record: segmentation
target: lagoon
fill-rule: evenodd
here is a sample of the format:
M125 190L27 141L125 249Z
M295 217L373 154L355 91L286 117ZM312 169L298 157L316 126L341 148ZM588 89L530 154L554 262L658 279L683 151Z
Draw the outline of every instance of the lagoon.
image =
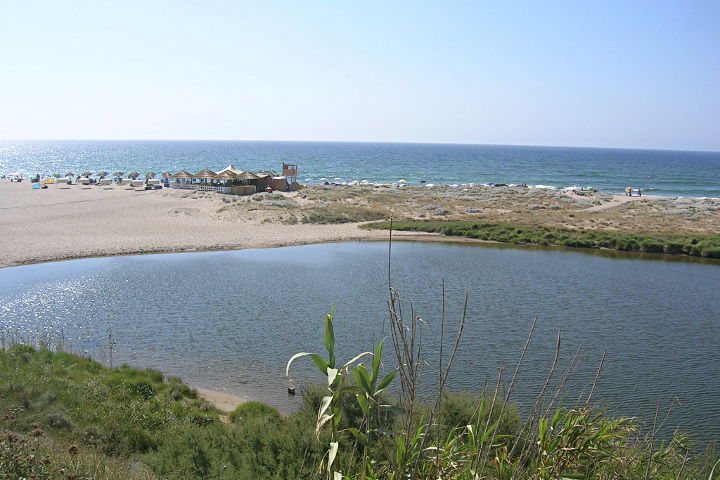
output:
M449 390L477 393L487 384L495 384L500 368L507 387L534 319L538 320L513 398L523 406L530 406L541 389L554 358L558 332L561 336L560 370L568 368L577 350L581 356L565 394L569 403L588 391L605 351L606 355L594 399L618 415L633 416L650 425L658 407L662 417L670 409L668 428L682 427L704 442L720 440L720 298L720 266L676 260L604 257L600 255L556 250L425 243L395 242L392 247L390 280L402 297L405 316L410 319L410 306L424 322L423 345L426 361L426 386L431 387L437 374L439 332L444 284L446 336L457 330L466 292L468 304L465 333L449 382ZM324 315L334 307L338 360L347 360L387 334L388 244L362 242L269 249L102 258L0 269L0 330L5 340L22 339L65 347L108 363L156 368L193 385L262 400L287 412L299 405L300 399L286 395L287 384L320 380L311 361L293 363L290 380L283 375L286 362L296 351L324 352L322 337ZM388 367L394 362L390 347L383 356Z

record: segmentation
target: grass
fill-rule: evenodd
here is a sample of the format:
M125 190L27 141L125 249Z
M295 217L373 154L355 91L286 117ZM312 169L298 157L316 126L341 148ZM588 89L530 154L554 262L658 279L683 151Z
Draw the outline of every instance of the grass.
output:
M342 471L346 478L450 478L483 478L577 478L581 478L715 479L719 472L710 474L720 455L711 445L706 451L694 452L690 439L679 434L662 444L640 437L632 420L606 418L600 409L562 406L524 421L502 395L491 392L477 396L442 391L439 400L409 404L381 393L384 381L374 388L375 366L380 364L381 349L367 360L374 365L371 372L360 367L355 375L348 376L336 411L338 423L315 430L326 387L308 385L303 390L303 408L284 418L273 408L258 402L243 403L224 424L213 407L177 378L165 378L159 371L122 366L110 369L81 356L38 350L19 344L0 351L0 478L71 479L160 479L242 478L246 479L327 478L327 445L338 444L333 471Z
M399 231L413 231L437 233L449 236L458 236L481 240L524 245L555 246L575 248L606 249L633 252L668 254L720 259L720 235L639 234L543 226L467 221L397 221L392 224L393 229ZM366 224L363 228L390 229L390 221Z

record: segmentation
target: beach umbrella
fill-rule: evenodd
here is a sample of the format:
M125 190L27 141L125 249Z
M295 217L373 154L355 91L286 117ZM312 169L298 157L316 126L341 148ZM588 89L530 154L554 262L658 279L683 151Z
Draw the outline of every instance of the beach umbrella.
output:
M212 179L217 180L234 180L238 178L238 176L234 173L230 171L224 171L219 173Z
M145 176L147 178L145 179L155 178L156 174L153 172L147 172Z
M171 173L168 171L161 173L162 178L163 178L167 179L171 177Z
M67 172L65 175L65 177L73 177L74 175L74 173L72 172Z
M116 171L113 175L113 176L118 178L118 182L124 174L124 172L118 171Z
M244 180L255 180L259 178L259 176L254 174L253 173L248 171L244 171L237 176L237 178Z
M407 183L407 180L405 179L401 179L397 182L400 183Z
M80 176L82 177L86 177L86 178L91 176L92 174L93 173L87 171L85 172Z
M191 177L198 179L212 179L215 177L216 173L208 169L201 170L203 171L198 172L194 175Z
M60 174L56 173L54 173L53 176L55 178L60 178Z
M169 178L182 179L189 179L193 177L193 175L188 172L184 170L182 170L173 175L170 175Z
M107 176L108 174L108 172L104 171L102 171L97 175L101 178L103 178Z
M129 174L128 173L128 177L132 179L136 179L140 174L136 171L134 171Z

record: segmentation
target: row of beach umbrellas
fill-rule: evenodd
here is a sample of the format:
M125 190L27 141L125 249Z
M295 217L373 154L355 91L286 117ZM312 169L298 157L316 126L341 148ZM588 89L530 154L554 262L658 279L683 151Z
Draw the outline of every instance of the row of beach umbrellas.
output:
M128 173L127 177L134 179L140 176L141 174L135 171ZM144 175L146 179L155 178L156 174L153 172L148 172ZM103 178L109 175L109 173L105 171L102 171L97 174L98 177ZM118 171L113 174L113 177L123 177L125 172ZM89 177L93 175L91 172L87 171L79 175L82 177ZM162 174L163 178L169 178L171 174L169 172L165 172ZM65 177L73 177L76 175L72 172L65 173ZM60 177L60 174L55 174L54 177Z
M208 169L202 170L194 174L182 170L174 174L167 172L162 173L162 178L173 179L192 179L215 180L254 180L259 178L263 175L276 176L276 172L261 170L258 175L248 171L238 171L231 166L218 173ZM137 171L133 171L127 174L127 178L136 179L142 175ZM147 172L144 178L149 179L156 177L156 172ZM96 175L102 179L110 174L106 171L102 171ZM126 175L121 171L116 171L112 176L120 178ZM90 171L86 171L79 176L84 177L89 177L93 175ZM66 172L65 177L73 177L76 175L72 172ZM53 176L59 177L61 175L57 174Z

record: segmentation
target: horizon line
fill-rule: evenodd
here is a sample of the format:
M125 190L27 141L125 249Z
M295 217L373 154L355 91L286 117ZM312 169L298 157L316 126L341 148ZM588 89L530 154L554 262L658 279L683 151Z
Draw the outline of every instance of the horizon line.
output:
M89 139L50 138L44 139L34 138L36 139L0 139L0 142L220 142L293 143L309 143L384 144L419 145L442 145L475 146L517 147L530 148L571 148L617 150L671 151L676 152L720 153L720 150L693 150L685 148L632 147L583 146L579 145L556 145L488 143L442 142L400 141L320 140L283 140L251 139L192 139L162 138L152 139L148 138L124 139L99 138Z

